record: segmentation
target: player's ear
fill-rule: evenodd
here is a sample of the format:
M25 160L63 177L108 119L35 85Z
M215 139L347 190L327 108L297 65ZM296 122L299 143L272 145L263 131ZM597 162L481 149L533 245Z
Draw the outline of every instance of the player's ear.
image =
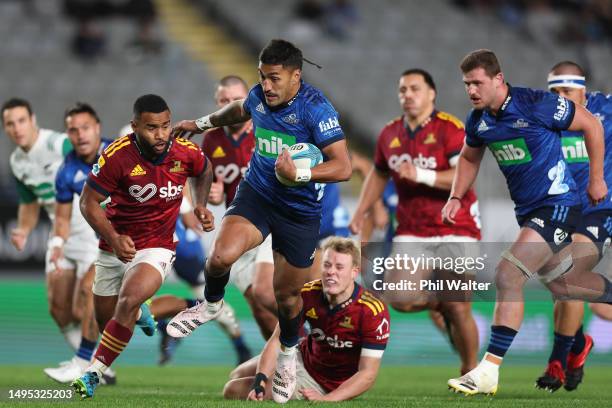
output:
M137 124L135 120L136 119L132 119L130 122L131 127L133 132L135 133L137 128Z
M500 85L504 83L505 81L503 72L499 72L499 73L495 75L494 79L497 81L498 85Z
M294 69L292 73L292 77L293 83L296 83L300 81L301 75L301 69L297 68L295 69Z

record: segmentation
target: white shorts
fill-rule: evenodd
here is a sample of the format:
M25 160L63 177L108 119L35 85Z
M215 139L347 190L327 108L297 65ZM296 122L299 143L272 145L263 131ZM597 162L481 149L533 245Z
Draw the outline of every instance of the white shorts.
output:
M466 236L450 235L430 237L422 237L407 235L398 235L393 238L393 245L391 254L404 254L408 248L411 253L408 255L417 257L422 255L426 257L439 257L444 258L449 257L453 258L462 257L474 257L478 256L476 246L468 243L475 243L480 242L475 238Z
M271 246L271 233L260 245L244 253L232 266L230 273L230 282L232 283L244 294L246 291L252 284L254 277L255 269L255 265L259 263L268 263L273 264L273 252Z
M146 263L154 267L160 274L163 281L170 272L174 261L175 255L174 251L163 248L148 248L137 251L133 260L127 264L122 262L112 253L100 250L98 258L95 263L96 271L93 287L93 293L99 296L111 296L118 295L122 284L125 273L130 269L141 263Z
M92 229L89 234L88 232L70 236L63 247L63 257L59 262L60 268L64 270L75 270L77 278L82 278L87 272L98 256L99 251L98 246L99 241ZM47 274L55 271L55 265L50 262L51 251L47 249L45 257L45 271Z
M300 400L304 399L303 395L298 391L308 388L313 389L317 391L322 395L326 395L327 393L320 384L317 383L315 379L312 378L306 369L303 362L303 357L299 348L297 351L297 363L296 370L297 384L294 393L290 399L296 400Z

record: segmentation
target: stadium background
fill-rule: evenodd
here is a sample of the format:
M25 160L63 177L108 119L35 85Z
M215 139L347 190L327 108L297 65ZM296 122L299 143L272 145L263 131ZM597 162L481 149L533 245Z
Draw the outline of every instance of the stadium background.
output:
M463 119L469 108L457 66L459 59L471 49L487 47L497 51L507 78L513 84L544 88L548 67L561 59L573 59L588 67L590 88L610 92L612 57L610 50L611 1L536 1L523 3L516 1L377 0L334 1L204 0L154 0L155 16L138 7L114 14L125 1L1 0L0 7L1 100L15 95L32 101L40 126L61 130L63 109L76 101L88 101L98 110L103 122L103 136L115 138L130 119L133 100L140 94L152 92L167 98L175 119L193 118L214 110L213 95L216 79L233 72L254 83L257 50L270 38L282 37L295 41L307 57L325 67L321 70L305 64L305 79L322 88L342 114L342 121L352 147L370 155L379 129L399 112L396 96L396 80L404 68L422 67L432 72L438 87L437 107ZM0 364L54 364L71 355L47 312L42 266L49 224L43 221L30 238L25 253L17 253L10 244L9 233L16 220L16 194L7 159L13 147L5 135L0 140L0 190ZM384 364L454 364L457 359L423 313L414 315L393 315L393 332ZM477 184L485 240L505 242L516 233L512 208L495 164L488 155ZM514 363L534 363L544 366L552 337L551 302L529 302L523 327L507 360ZM204 327L179 347L174 365L225 364L234 361L233 349L215 325ZM612 364L612 325L587 315L586 329L594 335L596 346L593 364ZM158 344L138 333L120 360L121 364L155 364ZM258 352L263 342L242 298L233 288L229 294L252 350ZM67 6L80 3L106 3L106 11L91 18L66 14ZM474 306L482 342L487 338L492 304L478 301ZM353 209L360 184L352 182L342 187L344 204ZM184 284L170 279L161 292L189 295Z

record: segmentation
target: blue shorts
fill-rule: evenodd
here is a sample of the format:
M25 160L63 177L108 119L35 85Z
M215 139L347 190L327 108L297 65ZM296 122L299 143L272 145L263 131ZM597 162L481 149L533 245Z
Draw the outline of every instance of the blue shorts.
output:
M225 215L237 215L245 218L258 228L264 239L272 233L272 249L285 257L288 263L297 268L306 268L312 265L314 257L314 252L317 246L320 226L320 218L303 218L298 214L292 213L284 208L271 204L251 187L246 181L241 181L235 197Z
M524 216L517 217L518 224L522 227L528 227L534 230L547 242L554 253L558 252L566 246L571 243L571 236L579 222L581 214L579 206L568 206L556 205L551 207L542 207L534 210Z
M598 248L600 259L603 257L605 250L610 244L612 240L612 210L603 210L590 213L583 216L578 225L575 232L583 235L589 238Z

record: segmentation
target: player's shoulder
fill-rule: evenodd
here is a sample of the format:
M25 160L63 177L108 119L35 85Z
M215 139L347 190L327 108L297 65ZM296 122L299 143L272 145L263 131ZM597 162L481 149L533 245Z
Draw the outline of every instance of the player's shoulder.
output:
M357 298L357 303L366 313L370 314L375 317L381 315L388 313L387 307L384 302L379 299L372 293L364 289L360 293Z
M391 137L396 137L403 126L403 116L398 116L390 120L386 123L380 131L378 141L383 143L387 139Z
M484 111L480 109L472 109L468 114L466 119L465 126L466 131L470 131L474 130L482 118Z
M305 283L303 286L301 290L302 293L311 292L318 292L322 291L322 279L318 279Z
M307 111L311 112L332 111L335 113L337 112L327 97L323 93L322 91L315 87L303 81L298 97L302 103L303 108Z
M218 127L209 130L204 133L203 138L203 148L204 146L205 148L208 143L216 143L221 141L225 136L225 132L223 128L222 127Z
M182 138L175 138L173 142L174 146L179 150L189 152L187 151L193 150L198 151L201 149L196 144L189 140Z
M548 91L538 89L523 87L512 87L510 92L512 98L518 106L524 110L530 111L531 106L547 101L555 101L561 97Z
M123 157L129 151L128 146L130 146L133 142L131 135L126 135L115 140L106 147L103 151L103 155L105 158L105 160L121 160L116 157Z
M443 123L451 126L459 130L463 130L464 129L464 125L462 121L457 117L447 112L443 111L438 111L435 116L436 119Z
M587 105L591 111L600 112L612 113L612 94L606 94L596 91L587 93Z

